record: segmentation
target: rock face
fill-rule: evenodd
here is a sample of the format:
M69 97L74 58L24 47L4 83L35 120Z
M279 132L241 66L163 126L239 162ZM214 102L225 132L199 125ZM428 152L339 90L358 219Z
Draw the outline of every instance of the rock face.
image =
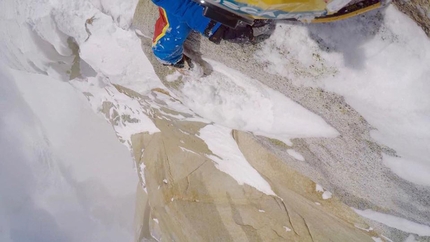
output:
M277 196L265 194L248 185L240 185L232 177L216 168L216 161L209 158L213 154L202 139L198 137L199 131L209 123L183 121L155 112L152 120L161 132L151 135L143 133L132 136L133 153L138 166L144 174L141 178L148 195L138 190L137 212L138 238L181 241L372 241L371 236L377 234L367 233L355 227L367 228L366 224L361 221L351 210L336 199L324 200L315 190L315 183L291 169L259 144L252 135L237 130L232 133L240 149L250 163L269 183ZM123 93L134 98L140 98L133 92L122 88ZM187 114L175 112L171 109L170 113L179 116L186 116ZM160 93L154 95L165 95Z
M382 164L382 154L395 155L395 151L374 142L370 136L371 126L338 95L325 92L320 89L294 85L292 80L264 71L264 64L256 60L255 55L261 46L242 46L226 43L215 45L194 35L186 47L187 53L202 66L207 75L212 71L211 66L201 58L202 52L205 58L215 60L243 73L253 73L253 78L282 93L301 105L319 115L342 134L334 139L318 138L293 139L294 146L290 147L279 141L235 130L232 134L247 161L269 182L276 196L267 195L247 185L240 185L228 175L218 170L210 158L211 153L204 141L196 136L205 123L167 119L155 113L153 120L160 132L152 135L142 134L132 136L134 155L139 167L144 164L144 178L148 195L137 202L142 209L137 214L137 238L160 238L178 241L325 241L372 241L372 237L378 236L376 232L366 232L357 228L368 228L348 206L360 209L371 209L393 214L425 224L430 220L430 212L424 208L428 206L430 190L402 180ZM172 70L161 65L152 55L151 48L153 25L158 15L156 7L148 0L141 0L137 8L133 24L142 40L142 49L150 60L157 74L170 93L180 94L183 82L180 78L175 81L166 81ZM400 241L405 239L409 234L366 220L378 232ZM315 192L315 181L334 193L335 198L323 201L320 195ZM303 155L306 161L300 163L287 152L292 148ZM366 15L376 27L382 15L377 12ZM315 31L317 27L309 26L309 32Z

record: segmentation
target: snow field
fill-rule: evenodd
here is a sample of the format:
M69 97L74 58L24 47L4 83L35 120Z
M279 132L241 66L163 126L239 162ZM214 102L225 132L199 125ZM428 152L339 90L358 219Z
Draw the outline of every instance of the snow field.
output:
M377 142L394 149L399 157L383 156L383 163L400 177L420 185L430 186L430 116L430 82L428 82L430 74L430 41L421 29L408 17L396 10L394 6L388 6L381 15L375 12L335 24L305 25L279 24L274 36L266 43L261 52L256 55L258 59L268 64L267 71L290 78L297 85L320 87L327 91L334 92L345 97L347 103L360 113L376 129L370 134Z
M182 93L181 99L184 104L201 116L218 124L234 129L249 131L255 134L280 140L288 145L292 145L290 138L317 137L336 137L339 133L324 121L321 117L309 111L278 92L273 90L257 81L216 61L207 60L213 67L215 72L210 75L199 80L192 80L185 83Z
M0 110L2 114L0 120L0 152L2 156L0 166L0 223L2 232L0 236L0 241L115 241L132 239L132 221L134 210L134 194L137 181L129 151L119 143L110 125L88 107L86 99L68 84L43 75L26 73L18 71L9 71L2 67L0 81L3 87L0 92Z
M353 209L356 213L364 217L381 223L386 225L400 230L406 232L416 234L420 236L430 236L430 227L425 225L420 224L401 218L394 216L373 211L369 209L363 210Z

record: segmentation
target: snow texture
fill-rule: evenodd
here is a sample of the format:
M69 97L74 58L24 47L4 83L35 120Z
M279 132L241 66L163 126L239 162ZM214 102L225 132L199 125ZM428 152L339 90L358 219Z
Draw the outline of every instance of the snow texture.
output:
M317 137L336 137L339 133L322 119L322 118L306 109L280 93L241 73L215 61L208 60L215 71L210 75L199 80L194 80L186 83L182 91L184 96L180 99L189 107L194 111L201 116L218 124L234 129L250 131L257 135L260 135L280 140L287 144L292 145L290 138Z
M76 92L69 84L41 75L8 70L0 66L0 82L2 87L0 91L0 146L1 159L0 166L0 241L118 241L133 239L132 227L134 208L134 189L137 183L136 176L128 150L119 143L110 125L91 110L82 94Z
M430 108L430 83L427 79L430 75L430 41L420 27L405 15L396 10L394 6L388 6L376 22L362 18L367 24L345 24L336 25L326 24L322 25L280 24L272 37L264 43L261 51L256 54L257 59L265 63L269 72L288 77L295 85L320 87L327 91L339 94L375 128L371 133L372 138L378 142L395 150L398 157L384 155L383 160L385 165L402 178L420 185L430 186ZM356 32L361 33L361 37L343 41L350 36L358 36ZM355 21L362 21L358 17Z
M233 130L217 125L208 125L203 128L200 131L199 137L204 140L208 147L213 153L215 155L208 155L209 158L214 161L216 168L229 175L237 181L241 185L247 184L268 195L277 196L272 190L270 185L248 162L241 152L232 136L231 131Z
M395 228L402 231L415 234L422 236L430 236L430 227L425 225L420 224L401 218L394 216L373 211L369 209L363 210L354 209L355 212L361 216L375 221L386 225L390 227Z
M305 161L304 157L298 152L293 149L287 149L287 153L291 156L298 160L303 161Z

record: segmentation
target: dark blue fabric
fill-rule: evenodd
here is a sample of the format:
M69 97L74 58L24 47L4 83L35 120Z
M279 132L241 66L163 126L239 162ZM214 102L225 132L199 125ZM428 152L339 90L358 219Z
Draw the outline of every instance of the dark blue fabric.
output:
M196 3L190 0L152 0L157 6L161 7L165 10L170 27L162 38L157 41L153 46L153 52L157 59L164 64L176 64L182 57L183 49L183 45L190 32L193 30L203 34L211 20L203 15L203 7ZM212 29L208 36L213 34L221 25L218 22Z

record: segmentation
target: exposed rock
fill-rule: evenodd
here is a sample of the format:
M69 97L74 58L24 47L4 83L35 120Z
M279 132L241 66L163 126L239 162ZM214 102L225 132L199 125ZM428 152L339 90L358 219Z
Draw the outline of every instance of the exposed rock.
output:
M197 135L200 129L207 125L206 123L183 121L171 118L167 119L155 111L153 121L161 132L150 135L145 133L133 135L131 140L137 167L144 167L144 183L148 193L147 199L142 193L138 196L137 221L139 237L147 239L155 238L164 240L185 241L331 241L372 241L371 236L377 234L367 233L355 227L368 228L357 215L336 199L325 201L315 191L315 183L291 169L256 142L252 135L235 130L234 135L243 153L254 167L258 171L268 180L278 197L265 194L247 185L240 185L233 178L217 169L208 155L213 155L204 142ZM123 89L123 92L136 98L135 93Z
M249 186L232 188L234 181L227 175L213 174L216 170L210 162L197 162L194 166L203 165L191 176L193 182L183 181L188 173L180 167L180 173L174 173L173 180L150 174L147 178L157 180L157 184L169 188L168 195L152 195L154 189L148 188L149 196L159 196L164 198L162 207L156 209L165 212L154 216L165 216L159 220L164 234L179 234L176 236L187 236L178 231L172 231L180 224L188 234L193 222L181 212L194 213L194 209L206 212L211 206L217 209L216 213L206 213L211 219L196 217L202 221L192 230L196 237L213 231L201 233L197 230L208 230L213 224L226 226L217 232L226 234L224 240L245 238L274 238L278 236L290 239L327 239L327 231L334 230L344 231L343 237L358 232L350 224L360 223L358 218L343 204L360 209L371 209L391 214L424 224L429 225L430 215L428 208L430 189L407 182L391 172L382 162L382 154L396 155L395 151L376 142L369 136L372 128L360 114L348 105L341 96L315 88L295 84L293 80L265 71L264 64L258 61L255 55L261 49L260 45L239 45L222 42L219 46L194 34L185 47L186 53L203 67L206 74L211 72L211 66L203 60L201 56L223 63L227 66L244 74L251 73L253 78L278 91L308 109L319 115L342 134L336 138L310 138L293 140L294 146L290 147L280 141L235 131L235 137L242 151L254 168L258 170L272 186L273 190L285 201L290 216L288 223L282 218L270 218L270 227L276 228L276 233L269 232L266 227L260 228L266 219L254 211L263 210L271 216L286 212L282 210L270 210L271 205L279 204L279 200L263 197L257 203L255 198L262 195ZM173 82L166 80L166 76L172 74L172 70L161 65L152 55L151 48L153 24L158 16L157 8L149 1L141 0L136 10L133 26L142 33L142 47L162 82L175 94L180 94L183 82L181 78ZM338 23L342 27L353 25L362 30L369 30L365 33L371 38L382 25L383 13L376 10L360 17ZM366 220L377 231L397 241L406 240L408 234L375 222ZM157 127L167 133L139 139L142 144L151 143L173 138L161 137L176 132L166 124L156 121ZM321 184L335 195L333 200L316 200L313 190L314 182ZM195 156L176 149L175 155L159 154L162 163L168 156L170 167L175 162L181 163L180 157ZM329 228L323 228L312 218L314 213L324 221L325 216L334 216ZM188 205L195 196L206 201L211 201L211 205L198 204L195 208ZM284 224L295 233L292 238L290 233L283 234L278 231L280 224ZM310 35L318 42L318 26L309 26ZM303 156L305 161L299 161L288 153L292 148ZM187 187L195 186L197 192L191 197L185 192ZM203 147L195 148L188 148L200 155L208 153ZM252 202L244 207L236 205L245 197ZM146 150L144 156L154 157L152 149ZM168 213L173 213L175 221L166 221ZM170 204L167 198L178 198L176 203ZM237 224L242 224L240 232L234 232ZM200 142L198 138L190 137L196 145ZM214 183L221 190L212 191ZM287 179L290 175L295 177L294 182ZM162 179L169 179L167 185L162 183ZM324 205L320 207L313 202L317 202ZM163 170L151 168L159 173ZM203 180L202 176L211 173ZM366 224L358 227L367 228Z

